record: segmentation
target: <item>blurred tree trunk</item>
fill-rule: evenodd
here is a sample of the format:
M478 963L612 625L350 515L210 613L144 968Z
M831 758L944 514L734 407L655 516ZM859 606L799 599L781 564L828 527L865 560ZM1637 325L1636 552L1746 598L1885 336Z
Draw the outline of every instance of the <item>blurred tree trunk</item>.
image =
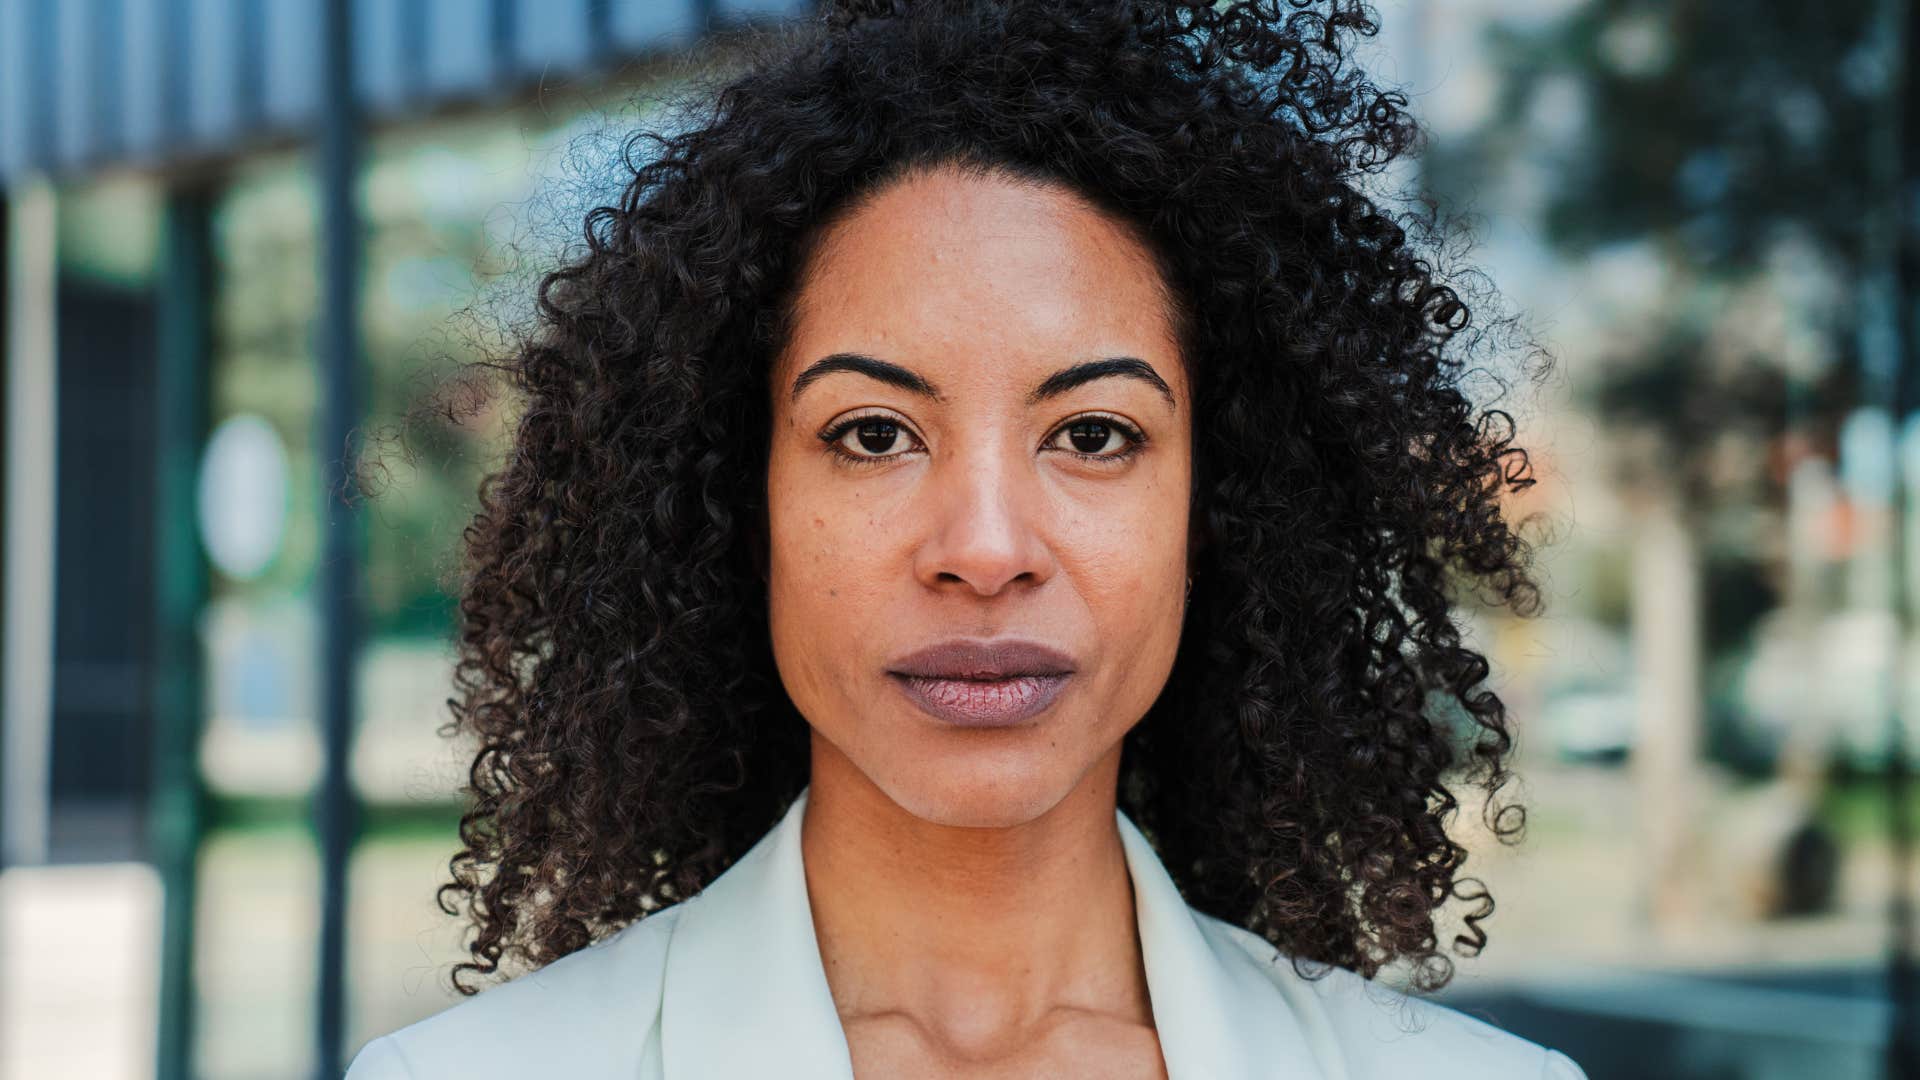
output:
M1689 853L1696 824L1699 755L1702 743L1702 620L1700 554L1695 532L1677 490L1657 484L1640 487L1634 494L1631 613L1636 695L1636 740L1630 759L1637 800L1641 882L1637 893L1645 914L1658 932L1674 929L1691 913L1692 888Z

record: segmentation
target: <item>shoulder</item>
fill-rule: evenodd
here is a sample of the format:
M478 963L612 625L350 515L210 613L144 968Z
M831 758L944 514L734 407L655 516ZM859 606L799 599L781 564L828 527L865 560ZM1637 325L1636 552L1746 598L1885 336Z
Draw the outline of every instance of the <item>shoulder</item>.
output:
M1317 1056L1342 1062L1352 1080L1418 1075L1436 1080L1588 1080L1580 1067L1567 1056L1453 1008L1396 989L1344 968L1302 964L1308 975L1297 973L1290 958L1253 932L1195 910L1195 917L1215 951L1278 989L1298 1019Z
M682 909L676 904L637 921L595 943L367 1043L351 1062L345 1080L423 1080L428 1077L459 1076L467 1080L546 1073L550 1075L638 1075L644 1054L657 1051L657 1021L667 945Z

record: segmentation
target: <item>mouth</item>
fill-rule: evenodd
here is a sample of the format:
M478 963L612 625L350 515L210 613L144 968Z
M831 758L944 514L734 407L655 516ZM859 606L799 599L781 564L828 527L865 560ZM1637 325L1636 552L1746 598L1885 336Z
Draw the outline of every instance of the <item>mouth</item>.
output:
M1074 674L1075 664L1069 654L1036 642L1013 640L954 639L922 649L893 662L887 675L912 703L937 719L959 726L976 727L1010 726L1030 719L1049 708Z

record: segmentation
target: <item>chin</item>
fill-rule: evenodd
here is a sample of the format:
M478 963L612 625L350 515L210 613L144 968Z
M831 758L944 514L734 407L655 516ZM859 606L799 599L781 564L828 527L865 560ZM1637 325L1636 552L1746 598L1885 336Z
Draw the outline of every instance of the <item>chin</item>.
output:
M1047 814L1075 788L1084 770L1075 769L1058 757L1060 747L1050 745L1043 726L1029 745L957 748L950 746L931 751L880 775L868 774L875 784L902 809L928 823L952 827L1007 828L1026 824Z

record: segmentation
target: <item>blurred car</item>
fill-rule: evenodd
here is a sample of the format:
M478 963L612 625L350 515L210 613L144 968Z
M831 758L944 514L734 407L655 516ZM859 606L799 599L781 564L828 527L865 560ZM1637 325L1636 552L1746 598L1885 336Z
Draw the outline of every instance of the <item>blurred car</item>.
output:
M1564 761L1598 763L1623 763L1632 750L1635 734L1635 700L1632 685L1583 680L1562 683L1548 689L1543 698L1538 721L1557 757Z

